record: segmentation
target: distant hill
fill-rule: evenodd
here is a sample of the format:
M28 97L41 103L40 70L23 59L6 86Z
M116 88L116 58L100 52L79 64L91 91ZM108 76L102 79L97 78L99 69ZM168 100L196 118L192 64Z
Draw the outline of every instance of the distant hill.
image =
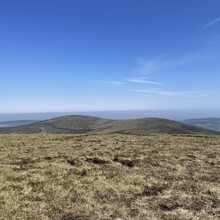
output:
M183 121L183 122L187 124L201 127L214 130L219 131L220 131L220 118L203 118L199 119L191 119Z
M8 121L0 122L0 128L14 127L19 126L25 125L37 122L36 120L20 120L18 121Z
M76 115L74 116L67 116L55 118L50 120L42 121L31 124L16 127L6 128L1 128L0 133L24 133L28 134L41 133L64 134L81 134L85 133L90 134L108 134L112 133L127 134L153 134L157 133L172 134L220 134L220 132L210 130L170 120L157 118L144 118L140 119L118 120L112 120L94 117L88 116L84 116Z
M55 133L66 134L83 133L87 133L91 131L93 127L97 126L100 124L106 123L111 120L98 118L97 117L83 116L77 115L75 116L68 116L58 117L53 119L42 121L37 122L33 124L25 125L14 128L10 128L0 129L0 133L28 133L26 134L35 133Z

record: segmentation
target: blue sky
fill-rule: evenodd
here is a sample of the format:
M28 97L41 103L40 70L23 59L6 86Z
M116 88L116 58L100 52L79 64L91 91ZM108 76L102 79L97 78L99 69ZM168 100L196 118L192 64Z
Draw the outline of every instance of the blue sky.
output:
M8 0L0 2L0 113L78 111L129 110L154 109L162 110L167 109L220 109L220 10L220 0L187 0L183 1L173 0L52 0Z

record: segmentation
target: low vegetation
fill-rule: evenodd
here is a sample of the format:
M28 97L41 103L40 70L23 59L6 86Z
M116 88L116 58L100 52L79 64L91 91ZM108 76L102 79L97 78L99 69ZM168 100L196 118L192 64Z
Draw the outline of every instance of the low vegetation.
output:
M220 137L216 136L176 135L124 135L112 134L110 135L0 135L0 142L0 219L43 220L129 220L154 220L158 219L171 220L215 220L220 219Z

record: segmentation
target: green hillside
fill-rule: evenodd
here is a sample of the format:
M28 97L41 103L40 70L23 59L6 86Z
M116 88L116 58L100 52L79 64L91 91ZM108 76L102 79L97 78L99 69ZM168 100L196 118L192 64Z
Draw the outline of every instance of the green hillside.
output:
M220 134L220 132L214 131L207 129L194 126L170 120L157 118L144 118L140 119L118 120L112 120L94 117L88 116L74 115L76 116L68 116L60 117L49 120L39 122L27 125L11 128L1 128L0 133L20 133L29 134L40 133L63 134L82 134L86 133L99 134L108 134L112 133L125 134L153 134L157 133L172 134Z
M95 133L110 133L133 134L154 133L178 134L193 134L197 133L212 134L216 134L219 132L213 132L212 130L208 130L203 128L201 128L170 120L158 118L143 118L141 119L135 119L127 120L113 121L108 123L107 125L105 124L100 125L96 127L93 131Z
M8 128L0 129L0 133L25 133L29 134L33 133L59 133L63 134L80 133L85 133L90 132L92 127L104 123L108 122L109 120L94 117L86 116L80 116L76 115L78 116L68 116L60 117L44 121L42 121L28 125L21 126L14 128Z

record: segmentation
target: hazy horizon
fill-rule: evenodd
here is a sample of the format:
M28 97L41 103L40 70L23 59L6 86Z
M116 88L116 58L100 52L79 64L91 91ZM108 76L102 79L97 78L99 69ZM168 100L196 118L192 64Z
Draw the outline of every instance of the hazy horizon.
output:
M57 117L68 115L80 115L93 116L111 119L127 119L138 118L151 117L162 118L180 121L188 119L209 118L220 118L220 110L164 110L128 110L126 111L95 111L73 112L52 112L30 113L18 113L4 114L0 113L0 122L8 121L25 120L45 120Z

